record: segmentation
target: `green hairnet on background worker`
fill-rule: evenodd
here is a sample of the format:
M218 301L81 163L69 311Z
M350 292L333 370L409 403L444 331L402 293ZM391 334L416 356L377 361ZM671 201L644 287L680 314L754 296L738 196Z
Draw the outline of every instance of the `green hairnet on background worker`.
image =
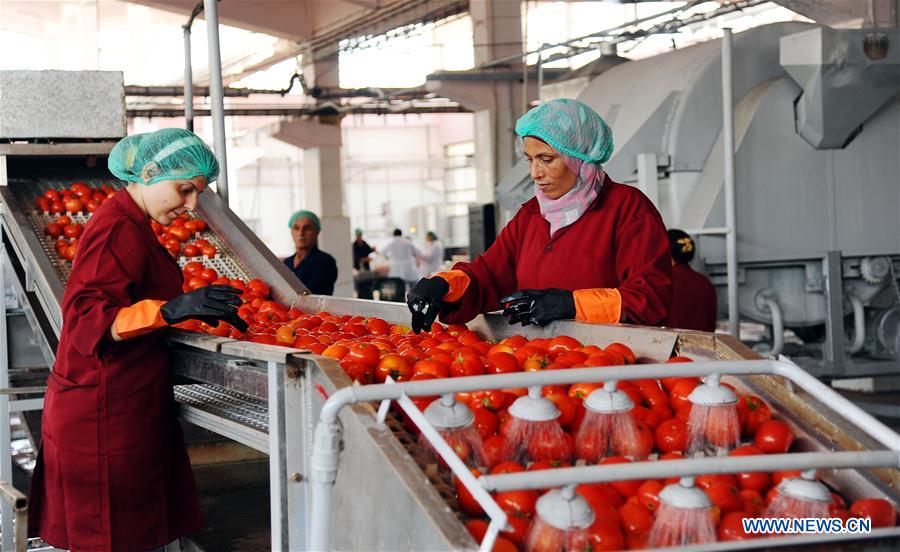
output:
M569 319L603 323L631 322L650 326L665 321L671 291L671 269L666 229L654 205L637 188L616 183L602 168L614 151L613 132L598 113L586 104L572 99L556 99L533 108L517 121L516 128L534 185L535 197L524 204L485 252L470 262L457 263L453 269L419 281L407 296L415 333L429 329L438 314L444 323L465 323L480 314L501 309L511 323L546 325L554 320Z
M185 322L221 324L239 337L248 327L237 313L242 291L231 286L209 285L184 293L182 271L171 253L159 245L150 221L166 225L196 208L199 196L220 171L213 152L195 134L178 128L126 137L113 148L107 162L111 173L128 183L94 211L81 236L61 304L63 323L51 376L48 380L42 422L43 437L31 486L28 520L32 529L54 548L69 550L155 550L203 527L190 461L174 408L168 346L161 329Z

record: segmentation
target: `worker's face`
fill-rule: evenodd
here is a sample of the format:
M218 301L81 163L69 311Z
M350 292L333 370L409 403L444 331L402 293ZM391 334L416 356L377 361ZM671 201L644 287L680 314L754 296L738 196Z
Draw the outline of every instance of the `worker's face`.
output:
M198 176L188 180L164 180L149 186L138 185L144 206L150 218L163 225L169 225L176 218L187 211L192 211L196 209L199 195L207 188L207 180L205 176Z
M314 222L309 217L301 217L295 220L291 228L292 236L297 250L308 250L317 244L317 239L319 232Z
M524 137L524 152L529 165L530 175L538 187L547 197L553 200L558 199L573 189L577 182L577 176L567 166L561 155L549 145L538 139L531 137Z

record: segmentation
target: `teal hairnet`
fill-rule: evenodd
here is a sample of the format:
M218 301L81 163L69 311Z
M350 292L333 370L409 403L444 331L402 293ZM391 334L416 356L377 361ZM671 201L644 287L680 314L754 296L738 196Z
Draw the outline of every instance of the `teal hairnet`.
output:
M535 107L518 119L515 130L520 137L532 136L545 142L559 152L586 162L603 165L610 157L614 149L612 132L600 115L584 103L570 99L555 99Z
M321 224L319 219L317 215L310 211L306 210L302 210L296 212L290 217L288 225L289 229L293 227L295 221L300 218L309 218L313 222L316 227L318 231L321 231Z
M208 185L218 177L219 165L213 152L198 136L188 130L177 128L167 128L150 133L128 136L119 141L111 152L108 161L109 170L121 180L149 185L166 180L188 180L198 176L206 177Z

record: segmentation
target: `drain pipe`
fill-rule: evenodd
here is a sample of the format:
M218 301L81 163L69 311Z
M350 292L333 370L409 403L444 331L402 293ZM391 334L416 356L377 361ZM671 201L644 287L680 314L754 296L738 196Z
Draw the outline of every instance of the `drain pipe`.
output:
M584 368L452 378L437 380L345 387L332 394L323 405L315 431L311 457L311 473L310 550L327 550L329 545L330 510L341 445L341 430L338 415L343 408L355 403L388 400L399 400L405 397L433 396L468 391L541 386L558 384L597 383L609 380L627 380L678 376L683 377L705 377L717 373L735 376L742 375L773 375L786 378L842 416L851 423L895 453L900 450L900 435L796 365L782 358L775 360L716 361L672 364L665 363L595 368ZM717 463L727 459L716 458ZM678 461L663 462L667 465Z
M773 339L771 347L767 354L773 357L777 358L783 350L784 342L784 334L783 311L776 292L770 289L764 289L757 293L756 300L756 306L760 311L771 314L772 320L772 329Z
M728 230L726 237L727 289L730 332L735 338L740 339L738 299L737 237L736 230L735 180L734 109L733 74L733 35L731 29L725 28L722 44L722 84L724 156L725 216Z
M219 43L218 0L203 0L207 27L209 58L211 111L214 137L214 147L220 170L216 188L226 205L229 206L227 158L224 119L223 86L220 47Z
M844 294L848 299L852 307L854 323L854 331L851 343L847 349L848 354L853 354L859 352L863 347L865 340L865 324L864 307L862 299L850 288L845 288Z

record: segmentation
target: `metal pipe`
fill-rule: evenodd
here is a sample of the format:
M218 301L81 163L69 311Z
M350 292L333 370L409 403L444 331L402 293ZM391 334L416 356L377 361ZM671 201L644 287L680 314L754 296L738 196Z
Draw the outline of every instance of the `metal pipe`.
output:
M864 305L862 300L851 288L845 288L844 293L848 299L852 307L854 323L854 330L851 343L847 349L848 354L853 354L859 352L862 348L865 342L865 324Z
M192 70L191 47L191 26L187 23L183 28L185 54L184 71L184 114L186 122L186 129L193 132L194 128Z
M8 340L6 302L4 294L6 289L4 279L5 271L4 262L6 249L4 244L0 242L0 388L9 388L9 360L10 350ZM9 482L13 480L11 446L9 395L3 394L0 397L0 448L3 452L0 456L0 480ZM11 504L4 499L0 504L0 550L12 550L14 546L13 517L13 509Z
M542 44L538 52L537 67L537 78L538 100L539 104L543 102L542 88L543 86L543 67L542 63L544 44Z
M697 476L707 474L727 474L741 472L769 472L783 470L797 470L835 468L897 468L900 463L900 454L896 451L853 451L849 452L818 452L722 457L706 457L674 460L663 462L653 461L561 468L482 476L477 480L485 490L492 492L499 492L522 489L538 489L582 484L639 479L660 479L672 477Z
M729 231L727 227L707 227L709 228L685 229L684 232L690 235L727 235Z
M220 170L216 189L228 206L228 178L224 116L223 87L218 21L218 0L204 0L208 39L210 82L210 91L215 153L219 162Z
M722 44L722 84L724 155L725 215L728 231L726 235L727 285L728 308L730 332L735 338L740 339L740 323L738 307L737 239L735 194L734 143L734 104L733 81L733 37L731 29L725 28Z
M780 303L774 293L761 298L762 305L764 306L764 310L768 310L772 317L772 330L773 340L770 351L767 353L773 357L777 358L783 350L784 342L784 335L783 312Z

